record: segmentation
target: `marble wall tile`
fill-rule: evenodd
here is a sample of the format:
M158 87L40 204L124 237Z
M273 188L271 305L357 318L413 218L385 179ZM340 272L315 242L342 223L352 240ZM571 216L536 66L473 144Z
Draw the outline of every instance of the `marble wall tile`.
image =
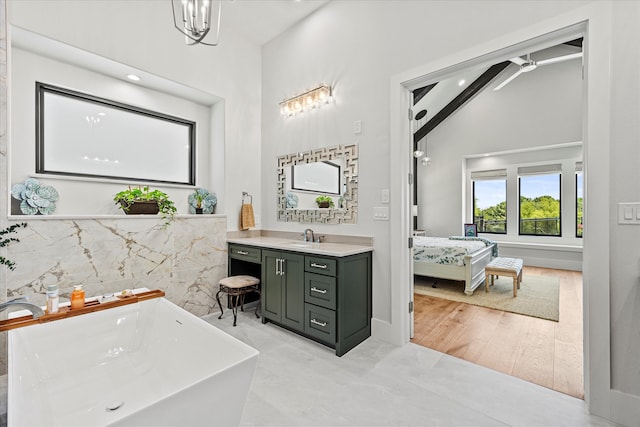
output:
M20 242L8 247L7 254L17 265L16 270L8 272L7 292L9 296L29 295L32 302L39 304L44 303L44 294L48 285L54 283L58 285L64 301L75 285L83 285L87 296L120 291L129 288L143 287L165 290L168 299L197 315L209 314L215 307L215 295L212 286L227 274L226 240L226 217L196 218L178 218L169 226L163 228L161 219L155 217L146 219L61 219L31 220L25 216L28 228L18 230Z
M220 218L204 219L207 217L190 220L179 219L175 221L174 228L174 245L176 249L175 269L196 269L214 265L222 265L227 263L226 225L226 218ZM197 235L197 239L192 238Z

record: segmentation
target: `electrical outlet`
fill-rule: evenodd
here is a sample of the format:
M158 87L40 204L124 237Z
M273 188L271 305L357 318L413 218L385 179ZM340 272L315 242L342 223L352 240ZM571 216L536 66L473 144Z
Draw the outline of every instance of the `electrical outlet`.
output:
M381 202L384 203L389 203L390 201L390 190L386 189L382 189L384 190L381 190Z
M362 124L361 120L357 120L355 121L354 122L354 134L360 134L362 131Z

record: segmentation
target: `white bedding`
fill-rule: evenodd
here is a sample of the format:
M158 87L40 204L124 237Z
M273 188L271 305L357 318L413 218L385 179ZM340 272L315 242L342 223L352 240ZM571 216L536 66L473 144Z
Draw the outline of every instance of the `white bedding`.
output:
M414 239L414 261L418 261L427 263L456 265L460 266L464 265L464 256L485 248L487 246L485 242L478 240L453 240L446 237L430 237L416 236Z

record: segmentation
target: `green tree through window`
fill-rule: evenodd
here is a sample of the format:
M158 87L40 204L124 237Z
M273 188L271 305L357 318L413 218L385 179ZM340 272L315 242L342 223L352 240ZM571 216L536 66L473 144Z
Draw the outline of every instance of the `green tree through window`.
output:
M561 236L561 220L560 180L561 176L558 172L551 174L533 175L519 176L519 182L520 206L519 235L526 235Z
M474 216L474 222L477 226L478 232L485 233L489 233L506 234L506 220L507 216L506 195L506 179L492 179L488 180L474 180L473 183L474 204L473 208Z
M583 237L583 173L576 173L576 237Z

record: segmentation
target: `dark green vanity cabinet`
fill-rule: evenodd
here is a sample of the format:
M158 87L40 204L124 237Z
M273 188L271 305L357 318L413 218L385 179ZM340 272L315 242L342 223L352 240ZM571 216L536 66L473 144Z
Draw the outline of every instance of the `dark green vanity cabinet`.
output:
M329 257L299 253L262 250L263 280L263 322L271 321L334 348L339 357L370 336L371 332L371 252L344 257Z
M262 249L262 303L263 323L268 319L295 330L302 330L304 323L304 308L303 291L300 285L304 278L304 256L300 254Z
M335 349L337 355L341 356L371 335L372 295L372 255L371 251L345 256L328 256L302 252L229 243L229 273L259 275L261 279L261 310L263 323L272 322Z

